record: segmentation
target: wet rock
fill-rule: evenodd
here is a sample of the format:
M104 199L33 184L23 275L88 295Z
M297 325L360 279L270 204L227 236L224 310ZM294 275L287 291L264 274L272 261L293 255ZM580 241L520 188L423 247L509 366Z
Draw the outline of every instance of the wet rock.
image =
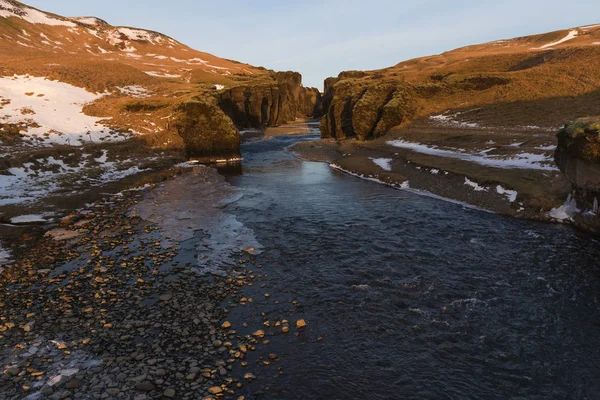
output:
M144 381L136 383L135 387L137 390L144 391L150 391L155 390L155 387L151 382L147 381Z
M83 386L83 382L80 380L76 378L74 378L67 382L65 386L68 389L77 389L82 387Z
M306 327L307 325L306 321L303 319L301 319L296 322L296 324L297 328L302 329Z
M208 391L209 393L214 395L219 394L223 392L222 388L218 386L215 386L208 389Z

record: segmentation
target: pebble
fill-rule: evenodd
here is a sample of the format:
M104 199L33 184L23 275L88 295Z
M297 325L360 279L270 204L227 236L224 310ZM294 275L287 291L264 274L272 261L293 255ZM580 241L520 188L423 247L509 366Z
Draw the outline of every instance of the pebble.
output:
M174 398L176 394L176 391L174 389L170 388L164 391L163 396L167 397L168 398Z
M135 387L137 390L146 391L151 391L155 389L154 385L151 382L147 381L142 381L144 382L140 382L136 383Z
M209 393L214 395L219 394L223 392L222 388L218 386L215 386L208 389L208 391Z
M301 319L296 322L297 328L301 329L306 327L307 325L306 321L303 319Z

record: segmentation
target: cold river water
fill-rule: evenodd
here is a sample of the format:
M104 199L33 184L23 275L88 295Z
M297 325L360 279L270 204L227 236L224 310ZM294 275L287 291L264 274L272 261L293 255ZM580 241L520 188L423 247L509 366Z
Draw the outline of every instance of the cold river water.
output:
M286 150L293 143L318 137L308 135L252 140L243 144L243 166L237 173L223 172L242 195L223 210L252 231L263 252L254 259L269 278L269 288L247 287L244 292L258 300L249 307L232 307L229 318L237 323L259 315L275 318L304 319L310 324L300 334L274 335L266 352L276 352L280 360L260 371L260 379L244 388L247 398L301 399L600 399L600 242L569 227L525 221L479 211L352 177L329 168L327 164L302 161ZM267 289L271 299L261 299Z

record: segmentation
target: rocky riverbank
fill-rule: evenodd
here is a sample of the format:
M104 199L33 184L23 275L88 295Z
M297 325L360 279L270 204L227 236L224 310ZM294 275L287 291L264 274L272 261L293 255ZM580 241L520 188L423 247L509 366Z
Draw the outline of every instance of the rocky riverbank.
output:
M0 385L5 399L38 398L62 399L71 398L184 398L188 399L226 397L237 398L234 393L258 376L257 369L269 363L275 363L279 356L257 349L266 343L263 319L238 327L226 318L228 305L245 304L252 301L239 294L243 286L255 284L266 287L266 276L256 273L251 248L240 252L241 241L224 248L223 240L218 239L216 253L223 257L238 246L237 254L228 268L219 268L219 275L205 275L203 267L210 264L196 258L197 231L202 236L216 234L206 226L200 226L190 218L205 215L190 209L199 196L216 200L228 195L222 178L210 167L196 167L191 171L157 186L151 185L141 190L125 191L83 208L65 218L39 239L30 232L21 232L20 245L14 245L16 262L0 275L0 355L2 370ZM277 320L270 324L281 334L291 331L287 321ZM169 196L171 219L167 218L160 206L167 201L163 196ZM216 216L219 204L212 204L206 210ZM256 352L251 365L245 360L248 352ZM238 334L237 328L252 330L249 334ZM232 373L237 366L243 372Z
M336 168L358 176L429 195L460 202L482 209L520 218L553 221L564 218L553 211L562 206L570 191L570 184L555 166L552 160L554 133L539 131L533 139L529 133L497 131L460 127L454 128L437 126L429 120L420 120L379 139L367 141L326 139L298 144L291 149L300 156L310 160L327 162Z

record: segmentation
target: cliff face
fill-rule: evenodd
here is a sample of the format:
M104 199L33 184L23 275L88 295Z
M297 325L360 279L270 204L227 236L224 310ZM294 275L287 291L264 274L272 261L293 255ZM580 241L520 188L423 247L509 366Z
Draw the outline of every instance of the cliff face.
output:
M574 193L578 206L590 210L597 211L600 197L600 117L580 119L568 124L558 132L558 144L555 156L556 163L574 187Z
M257 128L281 125L300 117L320 116L321 94L316 88L303 88L301 74L294 72L278 72L270 75L269 79L265 79L240 86L234 87L221 93L218 97L219 106L233 121L238 128Z
M388 80L366 81L361 79L364 73L356 72L341 73L338 78L330 78L325 81L325 94L322 100L324 115L321 125L322 136L339 139L356 138L360 140L373 139L384 135L393 127L401 124L411 119L415 114L417 105L412 87L402 82Z

